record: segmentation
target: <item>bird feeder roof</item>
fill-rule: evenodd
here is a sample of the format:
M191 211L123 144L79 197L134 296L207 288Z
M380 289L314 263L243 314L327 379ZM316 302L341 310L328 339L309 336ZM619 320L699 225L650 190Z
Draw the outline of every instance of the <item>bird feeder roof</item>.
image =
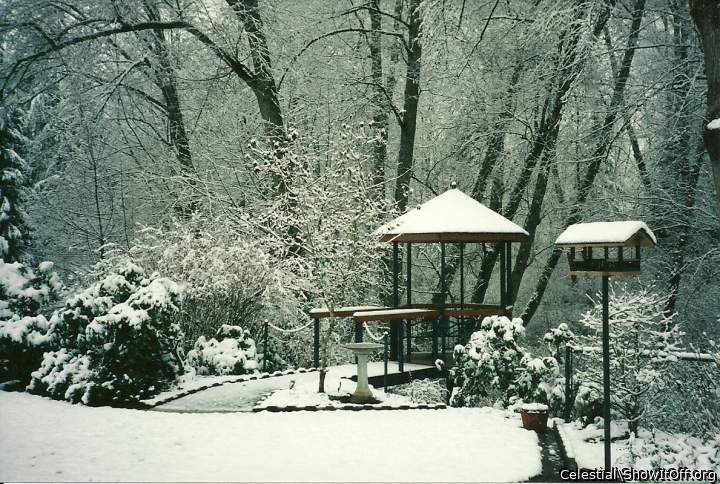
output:
M656 245L657 241L655 235L643 221L616 221L614 222L600 222L582 223L571 225L556 239L556 245L566 247L600 247L623 246L640 246L651 247Z
M452 188L385 224L375 231L382 241L391 242L418 242L422 243L443 242L473 242L518 241L526 240L529 235L523 228L470 197L458 189Z

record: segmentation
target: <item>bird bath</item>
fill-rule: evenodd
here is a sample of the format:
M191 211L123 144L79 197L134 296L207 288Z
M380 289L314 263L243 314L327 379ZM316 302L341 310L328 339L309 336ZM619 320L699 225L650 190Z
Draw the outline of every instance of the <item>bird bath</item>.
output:
M368 385L368 377L367 366L368 356L377 350L383 348L382 344L367 342L361 342L357 343L351 343L343 345L343 347L352 351L357 358L357 387L351 398L351 403L367 403L373 400L373 396Z

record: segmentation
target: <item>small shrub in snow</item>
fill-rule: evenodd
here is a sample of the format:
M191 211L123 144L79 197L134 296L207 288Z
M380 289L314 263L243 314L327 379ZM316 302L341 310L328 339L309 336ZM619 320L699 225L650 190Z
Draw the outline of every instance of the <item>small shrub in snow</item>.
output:
M36 270L18 262L8 263L0 260L0 381L8 379L18 379L27 382L30 374L40 363L43 352L51 348L52 338L48 333L51 324L43 313L44 309L48 307L59 297L62 287L58 276L52 269L52 264L48 262L41 263Z
M256 356L255 342L250 336L249 332L239 326L223 325L212 339L208 340L203 336L199 337L192 350L187 353L187 361L196 371L200 375L237 375L256 370L258 366Z
M265 342L259 343L259 350L262 350L262 353L258 353L258 368L264 371L271 372L286 369L289 365L281 355L281 350L280 346L275 338L271 337L267 339L267 347L265 347Z
M511 320L503 316L491 316L483 319L479 331L474 332L466 346L457 345L454 350L454 357L456 364L450 375L456 388L450 401L453 406L477 406L493 391L499 391L505 399L516 378L516 372L525 353L524 349L518 344L518 340L524 333L524 327L521 319L515 318Z
M442 404L446 402L447 390L438 380L424 379L417 380L413 379L409 383L393 387L391 393L402 395L408 397L413 403L424 404Z
M603 416L603 396L602 387L596 383L592 382L585 382L580 384L575 394L574 407L576 417L580 419L583 425L587 425L595 421L595 418Z
M543 340L548 346L557 361L560 362L563 356L562 351L567 345L575 340L575 336L566 323L561 323L558 327L553 328L544 335Z
M558 378L559 372L558 362L554 357L534 358L527 354L521 360L512 390L520 403L540 403L548 406L553 413L557 413L565 401L562 383Z
M127 403L148 397L159 391L176 376L180 365L175 352L183 336L175 320L180 299L180 289L173 281L155 275L147 276L140 266L129 263L104 276L101 280L80 293L68 299L64 308L52 319L50 335L63 344L63 350L45 353L43 364L34 372L28 390L34 392L91 405Z

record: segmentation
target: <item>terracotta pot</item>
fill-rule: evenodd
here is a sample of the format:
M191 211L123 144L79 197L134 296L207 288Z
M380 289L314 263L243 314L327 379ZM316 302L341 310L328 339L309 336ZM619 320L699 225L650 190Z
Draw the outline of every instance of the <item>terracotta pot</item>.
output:
M546 411L526 411L522 410L521 413L522 423L524 428L528 430L532 430L536 432L541 433L545 432L547 428L548 412Z

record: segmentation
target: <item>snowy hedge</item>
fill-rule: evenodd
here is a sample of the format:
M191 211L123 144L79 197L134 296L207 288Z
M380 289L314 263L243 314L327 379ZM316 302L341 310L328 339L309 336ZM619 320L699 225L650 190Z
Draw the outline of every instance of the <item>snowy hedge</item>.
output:
M146 398L159 391L174 379L182 365L175 352L183 337L176 320L181 295L180 288L172 281L154 274L148 276L143 269L131 262L107 274L99 281L66 301L65 305L52 319L47 337L53 338L57 350L46 352L41 367L32 374L29 391L88 405L125 404Z
M0 381L11 379L28 380L31 371L39 365L44 351L51 347L52 339L48 334L51 323L43 311L59 297L62 287L59 277L52 270L52 263L41 262L35 270L19 262L9 263L0 260Z
M258 369L255 341L251 338L249 332L238 326L222 325L214 337L209 340L202 336L197 340L193 349L187 353L187 363L193 367L199 375L237 375Z

